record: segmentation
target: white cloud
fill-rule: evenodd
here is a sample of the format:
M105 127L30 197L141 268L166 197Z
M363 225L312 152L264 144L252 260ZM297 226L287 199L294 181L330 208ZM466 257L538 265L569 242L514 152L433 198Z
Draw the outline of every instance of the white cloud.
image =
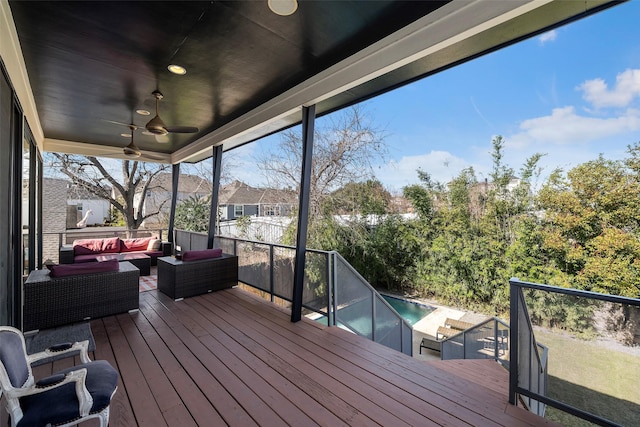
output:
M617 117L605 118L582 116L576 113L573 106L553 109L551 115L525 120L520 123L520 132L507 138L507 146L515 148L523 148L529 146L549 143L559 145L585 143L640 130L640 110L629 109L623 114Z
M583 98L597 108L608 107L627 107L636 97L640 96L640 69L628 69L616 76L616 83L614 88L610 89L605 81L600 78L589 80L581 84L577 89L583 91Z
M548 32L544 33L538 37L540 44L546 44L544 43L555 41L559 33L555 30L553 30Z
M398 190L407 185L419 183L417 172L418 168L429 173L434 181L447 182L459 174L462 169L471 166L469 162L461 158L457 157L446 151L432 151L427 154L412 156L403 156L399 161L393 160L383 166L377 171L376 176L383 184L387 188L391 190Z

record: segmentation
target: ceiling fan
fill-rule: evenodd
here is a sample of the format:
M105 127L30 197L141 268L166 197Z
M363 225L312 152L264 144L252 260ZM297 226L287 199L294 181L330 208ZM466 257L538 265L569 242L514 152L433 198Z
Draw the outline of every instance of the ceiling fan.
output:
M199 131L198 127L178 126L166 126L162 119L160 117L158 112L159 108L159 101L163 98L163 94L158 90L156 90L151 93L155 97L156 103L156 113L154 117L145 125L145 129L149 132L155 135L166 135L169 133L195 133Z
M141 152L138 147L134 144L134 132L138 127L130 123L129 127L131 131L131 140L129 144L125 147L123 149L124 154L128 157L132 157L136 158L141 156Z
M134 134L135 130L144 129L134 124L127 124L131 132L129 144L121 149L124 155L124 156L133 160L150 161L159 161L165 163L169 162L168 156L155 156L147 153L143 153L136 145L134 141ZM96 154L97 157L110 157L121 158L121 155L117 155L112 152L106 152L102 154ZM112 122L120 124L119 122ZM124 134L123 134L123 136L129 136Z

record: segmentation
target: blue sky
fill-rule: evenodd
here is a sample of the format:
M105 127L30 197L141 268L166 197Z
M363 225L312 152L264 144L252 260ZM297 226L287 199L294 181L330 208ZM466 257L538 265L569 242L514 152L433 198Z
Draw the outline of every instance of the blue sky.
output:
M627 145L640 141L640 25L640 1L631 1L587 18L474 60L365 102L364 106L373 121L386 129L389 157L376 168L376 177L390 190L399 191L403 186L418 182L416 171L420 167L438 181L446 182L466 167L473 166L480 180L486 178L491 168L491 141L498 134L506 139L505 162L518 171L527 158L536 152L547 153L541 164L547 174L557 167L567 170L576 165L596 158L601 153L612 159L624 157ZM252 154L271 145L273 138L234 150L235 177L259 186L263 181L254 170L244 167L244 160L253 165Z

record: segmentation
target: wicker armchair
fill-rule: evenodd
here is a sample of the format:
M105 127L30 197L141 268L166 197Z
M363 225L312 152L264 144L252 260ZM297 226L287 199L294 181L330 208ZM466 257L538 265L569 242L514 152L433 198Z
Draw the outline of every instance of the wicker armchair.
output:
M51 278L47 269L32 271L24 284L23 331L39 330L81 321L90 318L96 318L134 310L139 308L139 270L129 262L121 262L117 271L71 276L56 278Z
M170 257L158 257L158 289L165 294L174 299L180 299L232 287L238 285L238 256L224 254L220 257L186 262Z

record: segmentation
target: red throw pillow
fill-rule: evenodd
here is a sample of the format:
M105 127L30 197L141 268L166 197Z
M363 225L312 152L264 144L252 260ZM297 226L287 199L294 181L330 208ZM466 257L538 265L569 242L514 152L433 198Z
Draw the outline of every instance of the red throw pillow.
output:
M117 259L113 259L108 261L98 262L91 262L71 264L63 264L52 266L50 270L50 277L61 277L79 275L83 275L95 273L99 273L119 270L119 263Z
M182 261L190 261L215 258L222 256L222 249L217 249L195 250L191 251L187 251L183 252L182 257Z
M144 251L148 250L148 246L151 239L150 237L144 237L146 238L141 238L121 239L121 252Z
M91 255L105 253L116 253L120 252L120 240L117 236L112 238L96 239L84 239L74 240L73 245L74 255Z

